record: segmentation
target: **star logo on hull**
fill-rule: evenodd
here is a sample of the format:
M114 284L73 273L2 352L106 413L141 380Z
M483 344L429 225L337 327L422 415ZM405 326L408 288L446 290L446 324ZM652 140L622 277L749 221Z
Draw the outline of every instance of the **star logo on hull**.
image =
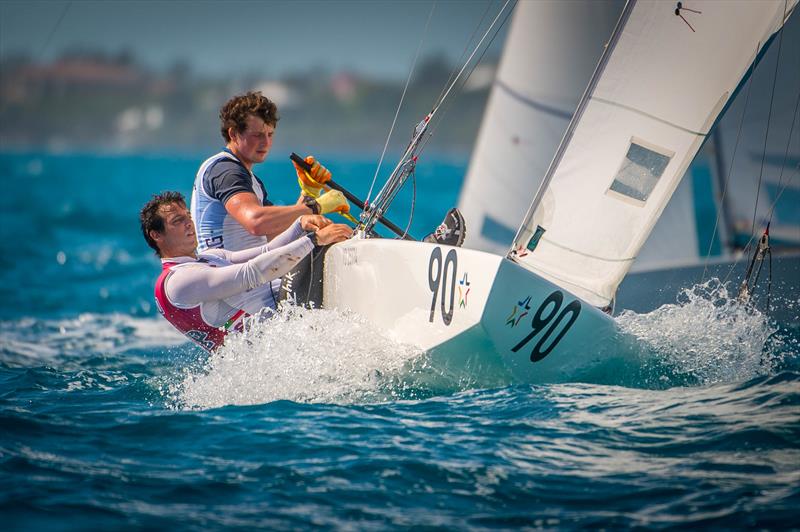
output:
M512 310L512 313L508 317L505 323L512 328L516 327L520 320L526 316L530 310L530 306L531 296L529 296L523 300L517 302L517 303Z
M465 308L467 304L467 300L470 289L470 284L471 284L468 280L468 273L464 273L463 279L459 281L458 291L459 291L459 308Z

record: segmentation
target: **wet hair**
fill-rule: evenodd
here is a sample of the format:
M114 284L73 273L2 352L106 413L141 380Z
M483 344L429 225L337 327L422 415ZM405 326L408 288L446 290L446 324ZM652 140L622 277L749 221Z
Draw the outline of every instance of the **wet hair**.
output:
M221 121L221 134L227 144L231 140L228 130L233 127L237 132L242 133L246 128L246 119L251 115L260 118L267 124L275 127L280 118L275 104L260 92L250 92L245 94L234 96L224 104L220 110L219 116Z
M185 197L180 193L173 191L168 191L158 194L154 194L150 200L143 207L140 212L140 222L143 235L148 245L155 250L156 254L160 257L161 253L156 243L149 234L152 229L162 234L165 228L164 224L164 220L159 213L159 208L165 205L176 204L186 207Z

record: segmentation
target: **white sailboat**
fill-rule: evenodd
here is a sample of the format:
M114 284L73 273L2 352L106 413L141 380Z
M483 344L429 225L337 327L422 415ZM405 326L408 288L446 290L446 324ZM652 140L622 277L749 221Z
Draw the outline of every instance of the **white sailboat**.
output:
M496 353L495 363L521 381L538 382L565 380L595 361L599 345L616 337L614 321L599 309L610 305L618 286L717 117L765 43L781 27L798 0L754 2L692 2L693 12L685 12L668 2L628 2L554 158L506 257L468 249L401 240L355 239L332 246L325 257L323 303L328 308L351 309L372 321L396 339L427 349L463 354L466 348Z

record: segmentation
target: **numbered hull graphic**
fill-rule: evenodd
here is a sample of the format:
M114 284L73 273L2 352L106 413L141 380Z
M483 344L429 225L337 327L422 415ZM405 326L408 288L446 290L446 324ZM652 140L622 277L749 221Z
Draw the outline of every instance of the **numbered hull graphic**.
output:
M570 380L596 362L599 344L613 342L616 332L613 320L560 288L503 258L474 250L388 240L348 241L332 247L325 258L324 306L351 309L367 317L394 339L433 352L438 356L498 367L520 382L553 382Z

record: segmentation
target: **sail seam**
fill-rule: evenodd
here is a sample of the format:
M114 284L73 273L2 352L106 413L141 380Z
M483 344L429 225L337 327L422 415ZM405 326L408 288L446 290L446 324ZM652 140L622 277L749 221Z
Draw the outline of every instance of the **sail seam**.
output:
M706 137L709 133L705 133L694 131L648 113L632 107L599 97L593 96L592 95L591 100L617 107L633 112L652 119L680 130L697 136Z
M634 261L637 257L623 258L608 258L590 254L565 246L554 241L548 239L542 238L542 240L554 246L567 251L584 256L585 257L599 260L607 262L629 262Z
M530 107L543 112L569 121L573 115L571 113L549 106L527 97L514 90L500 79L496 79L495 84L513 98Z

